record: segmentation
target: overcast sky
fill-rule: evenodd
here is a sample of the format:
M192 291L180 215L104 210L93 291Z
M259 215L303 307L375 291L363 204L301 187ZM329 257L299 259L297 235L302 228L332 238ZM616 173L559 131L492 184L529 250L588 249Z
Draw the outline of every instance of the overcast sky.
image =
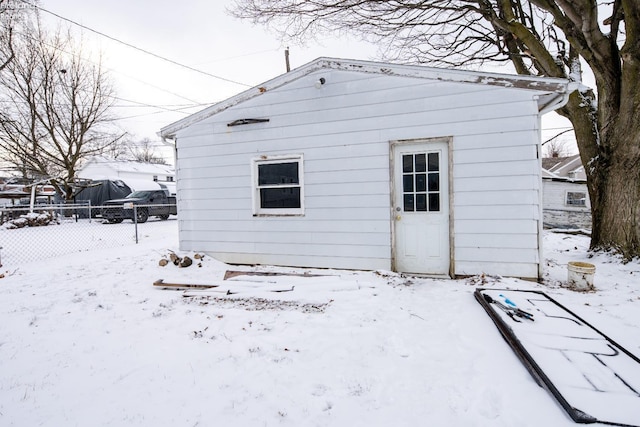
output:
M116 113L121 118L120 127L134 135L135 140L147 138L157 142L159 129L211 104L225 99L285 72L284 45L263 27L254 27L251 23L233 18L224 11L231 5L231 0L188 0L179 3L174 0L41 0L42 16L49 25L70 26L93 52L94 57L101 52L103 56L103 64L110 72L118 97ZM321 56L361 59L376 59L377 47L347 37L308 42L306 46L289 44L291 68L295 68ZM208 74L200 73L145 53L141 50L147 51ZM561 122L544 123L547 128L567 126ZM543 140L552 135L553 130L543 131ZM69 22L70 20L88 28L83 29ZM120 40L137 48L127 46L112 39Z
M72 24L46 12L41 13L47 23L66 26L71 25L74 31L81 31L84 42L95 53L102 51L104 65L109 69L119 98L117 114L124 119L121 126L142 138L158 139L156 135L160 128L199 110L212 103L220 101L285 72L284 45L263 27L254 27L251 23L237 20L226 14L225 9L231 1L189 0L179 3L172 0L83 0L41 0L41 8L94 30L142 49L221 78L212 77L165 61ZM326 39L319 43L314 42L304 46L290 45L290 62L293 69L321 56L345 57L356 59L375 59L376 47L350 39L334 40ZM145 107L139 104L151 105L156 107ZM180 110L184 112L169 111L165 109Z

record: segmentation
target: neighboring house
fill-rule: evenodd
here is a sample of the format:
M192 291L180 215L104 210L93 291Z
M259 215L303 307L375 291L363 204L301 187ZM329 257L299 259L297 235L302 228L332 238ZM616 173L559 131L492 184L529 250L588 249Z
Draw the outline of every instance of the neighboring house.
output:
M542 167L555 177L565 178L586 182L586 174L579 155L572 155L574 156L562 157L558 157L542 158Z
M12 177L10 178L0 178L0 207L17 205L30 203L32 194L32 186L33 180ZM55 187L47 183L40 182L36 185L34 195L36 203L50 203L56 194Z
M586 183L586 175L578 154L570 157L554 157L542 159L543 175L543 214L545 227L553 228L591 228L591 206Z
M155 182L165 187L174 195L176 191L175 178L175 171L172 166L166 165L128 161L121 161L108 159L101 157L93 157L86 162L77 174L79 178L98 180L122 180L131 188L137 190L149 189L145 182Z
M451 70L342 59L321 58L163 128L160 136L175 143L177 155L180 250L201 250L224 262L330 268L389 270L418 274L460 276L485 273L536 279L542 275L540 116L563 105L574 87L564 80Z

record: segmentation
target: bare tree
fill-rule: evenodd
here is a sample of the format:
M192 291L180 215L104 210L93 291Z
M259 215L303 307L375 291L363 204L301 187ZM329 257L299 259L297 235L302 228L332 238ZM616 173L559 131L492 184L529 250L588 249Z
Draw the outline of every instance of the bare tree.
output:
M582 81L583 66L587 66L595 78L596 90L583 86L572 94L567 105L558 112L572 122L582 162L587 173L593 223L591 249L619 250L627 260L640 255L640 92L637 88L640 84L640 0L393 0L389 1L343 0L236 0L231 12L234 16L269 26L286 39L304 39L328 32L352 33L385 47L381 55L389 60L450 66L477 66L490 62L510 62L519 74L566 78Z
M30 3L23 0L0 0L0 46L3 46L0 50L0 72L15 58L15 52L13 44L14 36L16 30L20 30L25 20L27 20L36 9L39 2L38 0L32 0Z
M138 142L131 142L126 145L128 152L128 157L137 162L157 164L167 164L166 160L158 153L154 144L149 138L144 138Z
M29 178L48 179L69 200L72 196L72 185L81 162L88 157L101 153L120 138L110 132L111 119L109 111L114 99L109 81L99 61L95 64L87 62L83 57L82 47L75 45L70 34L59 30L53 33L47 32L36 18L30 30L13 39L13 50L18 53L0 74L0 98L4 107L0 114L0 158Z
M548 158L560 158L568 156L568 151L566 147L566 141L561 139L553 139L547 144L543 146L543 157Z
M148 138L144 138L137 141L128 134L122 138L102 153L104 157L115 160L128 161L132 161L144 163L159 164L167 165L167 161L157 150L157 145Z
M561 137L569 131L564 131L542 142L543 152L544 157L565 157L569 155L568 141Z
M0 30L0 43L4 48L3 56L0 59L0 72L14 59L15 55L13 48L13 19L11 11L7 10L5 4L6 0L0 0L0 24L2 27Z

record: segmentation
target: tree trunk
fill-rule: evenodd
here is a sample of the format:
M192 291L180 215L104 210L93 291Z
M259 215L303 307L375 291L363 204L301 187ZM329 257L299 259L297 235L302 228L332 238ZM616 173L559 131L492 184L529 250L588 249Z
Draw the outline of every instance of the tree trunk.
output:
M598 154L595 169L591 175L590 192L592 203L592 220L593 224L591 246L592 250L614 250L620 252L627 261L640 255L640 93L636 89L640 81L636 71L632 73L626 70L627 79L623 78L619 106L600 106L601 115L600 120L602 130L598 147Z
M590 190L590 195L592 202L592 227L591 250L613 250L622 254L625 259L629 260L640 255L640 220L639 216L640 198L640 157L638 151L639 142L638 137L640 130L636 124L635 129L620 129L615 141L616 149L612 154L611 158L600 164L596 171Z
M595 95L588 92L576 92L572 94L568 103L559 113L570 119L573 125L582 163L588 179L587 183L591 202L592 222L591 250L610 250L619 253L627 260L640 256L640 91L636 90L640 82L640 69L632 59L627 57L623 70L612 70L611 75L617 74L620 78L599 79L619 82L618 85L598 85L598 106L594 106Z

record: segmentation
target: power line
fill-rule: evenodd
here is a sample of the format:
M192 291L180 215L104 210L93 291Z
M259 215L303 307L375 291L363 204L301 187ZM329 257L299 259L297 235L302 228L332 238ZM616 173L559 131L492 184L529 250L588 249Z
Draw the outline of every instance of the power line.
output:
M542 129L543 131L562 130L572 130L574 129L573 126L563 126L559 127L546 127Z
M107 67L107 69L113 71L133 80L151 87L161 91L196 104L200 104L199 102L191 99L179 94L169 90L163 88L143 80L137 78L122 72L116 69Z
M82 28L92 32L108 39L144 53L151 56L189 70L217 79L231 83L247 87L252 87L251 85L239 82L219 76L206 72L170 59L141 48L91 28L43 8L35 4L30 3L26 0L18 0L23 3L27 4L37 9Z
M151 108L160 109L169 112L175 112L184 113L183 110L193 108L204 107L212 104L210 103L178 104L168 105L150 104L120 97L115 95L110 94L105 96L105 98L109 98L113 100L122 101L133 105L111 105L110 108ZM20 105L30 105L30 103L24 100L18 100L11 98L0 98L0 104ZM64 107L69 105L69 103L56 102L48 105L51 105L59 107ZM33 104L42 106L47 104L40 101L34 101ZM78 91L86 91L81 89Z
M162 106L161 105L149 104L142 102L127 99L117 96L111 95L111 98L117 100L131 103L136 105L137 106L142 107L146 107L162 109L166 111L173 112L182 112L178 109L173 109ZM209 104L204 104L207 105Z
M133 104L137 107L144 107L161 109L168 112L177 112L187 114L181 110L211 105L211 103L201 103L190 99L183 96L148 83L122 73L117 70L111 69L113 71L118 72L128 77L170 94L184 99L193 103L189 105L174 105L179 109L171 109L172 105L166 105L166 106L141 102L127 99L112 95L108 95L107 97ZM30 34L22 32L18 32L18 34L44 44L49 47L57 50L69 55L76 56L80 59L96 66L101 67L101 64L97 64L92 60L80 56L62 49L58 46L52 45L37 39ZM8 103L12 101L0 99L0 103ZM119 107L123 108L126 106L116 106L112 105L112 107Z
M169 90L160 87L132 76L110 67L105 67L106 70L112 71L151 87L174 96L181 98L193 103L195 105L210 105L210 103L206 103L204 104L181 95ZM71 56L75 56L82 60L95 66L102 67L102 63L99 64L92 60L81 56L76 53L69 52L59 47L38 39L32 35L21 31L15 33L17 34L33 40Z
M165 113L168 111L156 111L147 113L140 114L121 117L118 117L117 120L128 120L135 119L143 117L147 117ZM177 110L174 112L179 113L181 113L187 115L191 114L191 113L184 111Z
M213 103L198 103L196 104L157 104L125 105L115 104L110 107L117 108L144 108L148 107L161 108L175 108L179 110L184 109L205 107L210 105Z

